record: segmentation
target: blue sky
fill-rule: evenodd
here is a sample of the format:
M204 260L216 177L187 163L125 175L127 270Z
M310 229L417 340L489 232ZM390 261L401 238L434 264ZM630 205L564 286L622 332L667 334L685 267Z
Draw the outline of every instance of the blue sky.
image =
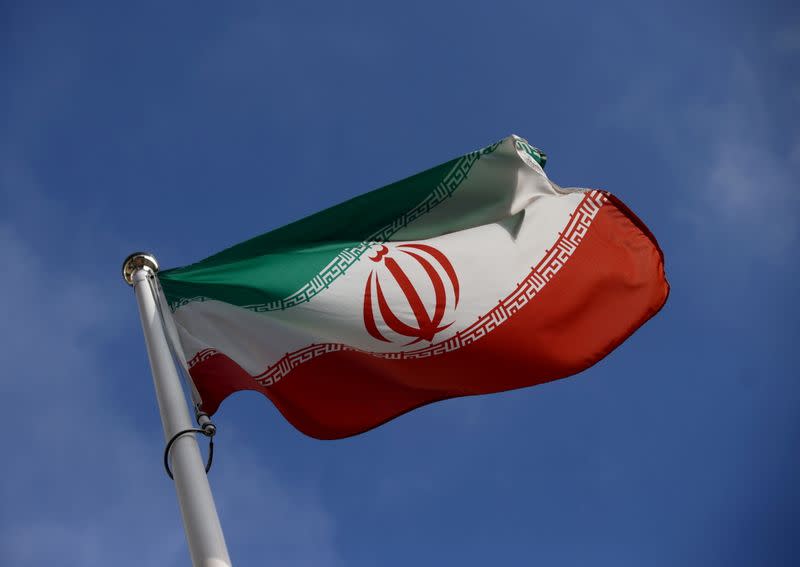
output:
M428 565L675 566L794 565L800 562L800 405L797 292L800 197L800 10L790 2L576 2L302 3L75 3L1 2L0 9L0 253L5 265L0 341L3 453L0 480L0 562L4 565L187 565L188 559L172 485L161 468L162 435L133 295L118 275L121 262L132 250L152 250L166 267L189 263L236 242L517 132L549 153L548 172L560 185L601 187L617 194L649 224L665 251L672 295L664 310L601 364L574 378L516 392L444 402L418 410L364 435L337 442L318 442L297 432L258 394L236 394L218 412L218 453L211 479L233 561L239 565L389 566Z

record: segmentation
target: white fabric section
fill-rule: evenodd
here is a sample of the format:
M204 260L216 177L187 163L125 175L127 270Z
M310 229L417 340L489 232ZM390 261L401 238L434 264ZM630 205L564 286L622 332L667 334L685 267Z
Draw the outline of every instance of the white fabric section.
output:
M381 334L392 342L385 342L372 337L364 324L364 297L366 284L372 272L379 278L389 306L399 319L412 326L418 325L408 300L384 264L371 261L383 245L377 245L312 301L287 310L258 313L217 301L194 302L179 309L174 315L187 357L209 348L223 352L252 374L259 374L284 355L314 343L341 343L371 352L392 352L418 349L430 344L424 340L408 346L413 339L393 332L381 316L375 298L373 308L375 322ZM503 209L497 208L496 215L501 220L418 242L433 246L447 256L457 273L460 286L460 301L455 307L453 288L442 267L423 254L435 268L445 287L447 298L442 324L452 324L434 337L436 342L447 339L468 326L508 295L543 257L556 240L583 197L583 191L555 190L538 166L518 168L518 162L513 168L505 163L504 169L513 170L515 190L509 194ZM436 223L460 223L473 205L481 200L481 186L491 191L494 173L476 169L476 182L430 213L444 215ZM420 295L428 313L433 314L435 303L432 281L417 260L402 252L401 242L393 241L387 245L389 257L394 258ZM415 225L409 225L402 234L413 235Z
M148 278L148 281L163 325L166 338L175 359L177 359L183 371L183 376L187 381L190 387L191 391L192 402L196 405L203 403L201 397L189 373L188 360L180 339L180 333L168 304L162 288L158 280L154 281Z
M516 214L528 205L533 198L544 196L556 196L557 192L538 163L523 150L518 149L515 144L523 139L516 136L510 136L492 153L481 157L452 196L395 234L391 240L415 240L424 235L448 233L495 222Z

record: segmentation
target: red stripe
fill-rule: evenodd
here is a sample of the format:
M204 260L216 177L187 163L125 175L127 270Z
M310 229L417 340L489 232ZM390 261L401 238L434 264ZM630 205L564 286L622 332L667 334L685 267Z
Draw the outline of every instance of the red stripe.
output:
M286 378L264 388L227 356L215 354L190 370L208 413L216 411L220 402L234 391L245 389L260 391L270 399L290 422L310 436L326 439L343 437L363 432L418 406L452 397L496 392L543 383L582 371L603 358L659 310L666 300L669 288L664 275L663 257L654 238L639 220L614 198L601 209L576 251L536 296L490 333L458 349L422 359L386 359L347 349L328 352L295 367Z

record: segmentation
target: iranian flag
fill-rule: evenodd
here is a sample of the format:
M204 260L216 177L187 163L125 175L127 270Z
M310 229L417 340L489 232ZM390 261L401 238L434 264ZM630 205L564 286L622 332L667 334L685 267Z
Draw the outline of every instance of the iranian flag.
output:
M490 393L539 384L581 372L608 354L664 306L669 290L659 245L645 225L615 197L601 190L560 188L544 174L545 154L515 136L234 246L194 264L161 272L159 278L190 374L205 411L211 415L230 393L251 389L265 394L295 427L314 438L333 439L360 433L421 405L452 397Z

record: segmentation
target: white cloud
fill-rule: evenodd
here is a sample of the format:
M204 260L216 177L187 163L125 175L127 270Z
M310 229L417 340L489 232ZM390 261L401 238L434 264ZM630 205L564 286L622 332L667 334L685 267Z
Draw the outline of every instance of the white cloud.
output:
M244 556L257 559L260 564L266 565L332 567L341 563L336 551L334 539L335 533L332 519L321 506L318 487L301 483L288 491L286 484L278 479L275 474L248 454L252 453L246 446L238 445L225 448L225 463L220 468L214 486L225 486L224 491L217 491L217 504L234 564Z
M696 238L718 243L722 241L739 256L760 257L772 262L781 261L797 243L800 232L798 225L800 200L795 181L800 173L800 129L780 115L771 100L766 82L758 67L740 54L733 57L727 74L723 97L712 102L698 91L676 92L675 78L657 74L637 80L612 114L628 127L645 132L656 144L667 162L674 165L670 175L681 183L673 195L671 204L678 219L688 224ZM782 146L780 140L787 138L792 141L788 146Z
M105 255L116 253L122 235L111 219L90 217L85 203L75 207L64 187L46 185L31 160L47 137L52 118L63 113L81 76L81 54L71 43L71 31L59 29L47 30L48 45L24 45L27 63L11 83L3 112L7 125L0 134L0 254L5 270L0 282L4 316L0 320L0 394L4 432L0 485L0 563L19 567L62 564L83 566L187 565L188 557L174 489L161 467L162 437L156 407L149 380L135 303L128 293L122 306L118 304L124 285L116 272L109 273ZM317 494L291 480L279 480L271 470L248 456L246 447L221 447L212 480L233 559L266 564L330 566L338 564L333 523ZM48 47L55 41L62 47L54 51ZM131 345L120 353L119 344Z
M777 32L774 36L773 41L773 45L776 50L783 52L793 52L800 51L800 27L795 27L793 28L785 28Z
M796 167L800 167L800 139L794 145L791 151L790 156L790 163Z
M800 142L800 131L792 131L790 125L773 113L764 86L755 66L740 57L734 65L730 80L729 98L720 108L708 108L710 141L710 157L700 204L731 238L743 248L771 260L780 260L796 244L798 237L798 214L800 203L795 181L800 171L791 154ZM780 147L773 133L780 129L794 141L790 147Z
M0 223L0 254L8 271L0 282L5 314L0 323L0 394L3 400L4 443L2 447L4 467L0 480L0 557L3 563L22 567L58 564L90 566L161 565L185 565L188 559L174 491L160 464L161 435L155 412L154 396L148 399L149 407L119 407L119 391L129 380L147 378L142 340L137 327L128 340L140 354L141 365L129 370L118 363L127 355L111 356L108 345L135 315L135 301L116 307L113 293L79 271L70 269L58 252L65 248L85 257L90 251L60 242L53 255L37 252L11 222ZM246 448L225 447L218 459L225 459L224 474L212 478L234 558L250 556L283 565L338 565L332 521L313 490L277 479L270 470L246 456ZM119 278L113 278L114 285L124 286ZM153 419L143 427L139 419Z
M0 382L4 403L4 422L14 429L4 442L4 471L0 481L3 509L0 519L0 555L14 565L49 565L57 558L70 564L93 565L124 564L123 557L151 557L145 550L162 552L175 546L168 534L176 532L159 515L156 501L147 502L144 495L165 496L169 493L158 482L144 456L149 451L133 428L126 427L126 418L115 415L103 392L107 374L97 353L100 347L85 338L98 332L113 333L113 322L103 290L88 281L80 281L62 269L49 271L42 258L19 238L13 227L0 224L0 253L10 270L0 285L3 296L12 299L6 303L6 317L0 331L0 365L4 370ZM147 514L153 515L147 523L142 521Z
M782 256L798 240L798 196L793 180L797 178L793 170L791 156L782 156L773 154L760 148L754 148L743 151L740 142L720 140L716 149L716 155L708 174L707 189L704 196L707 205L731 230L735 230L740 240L748 240L756 247L765 249L768 255Z

